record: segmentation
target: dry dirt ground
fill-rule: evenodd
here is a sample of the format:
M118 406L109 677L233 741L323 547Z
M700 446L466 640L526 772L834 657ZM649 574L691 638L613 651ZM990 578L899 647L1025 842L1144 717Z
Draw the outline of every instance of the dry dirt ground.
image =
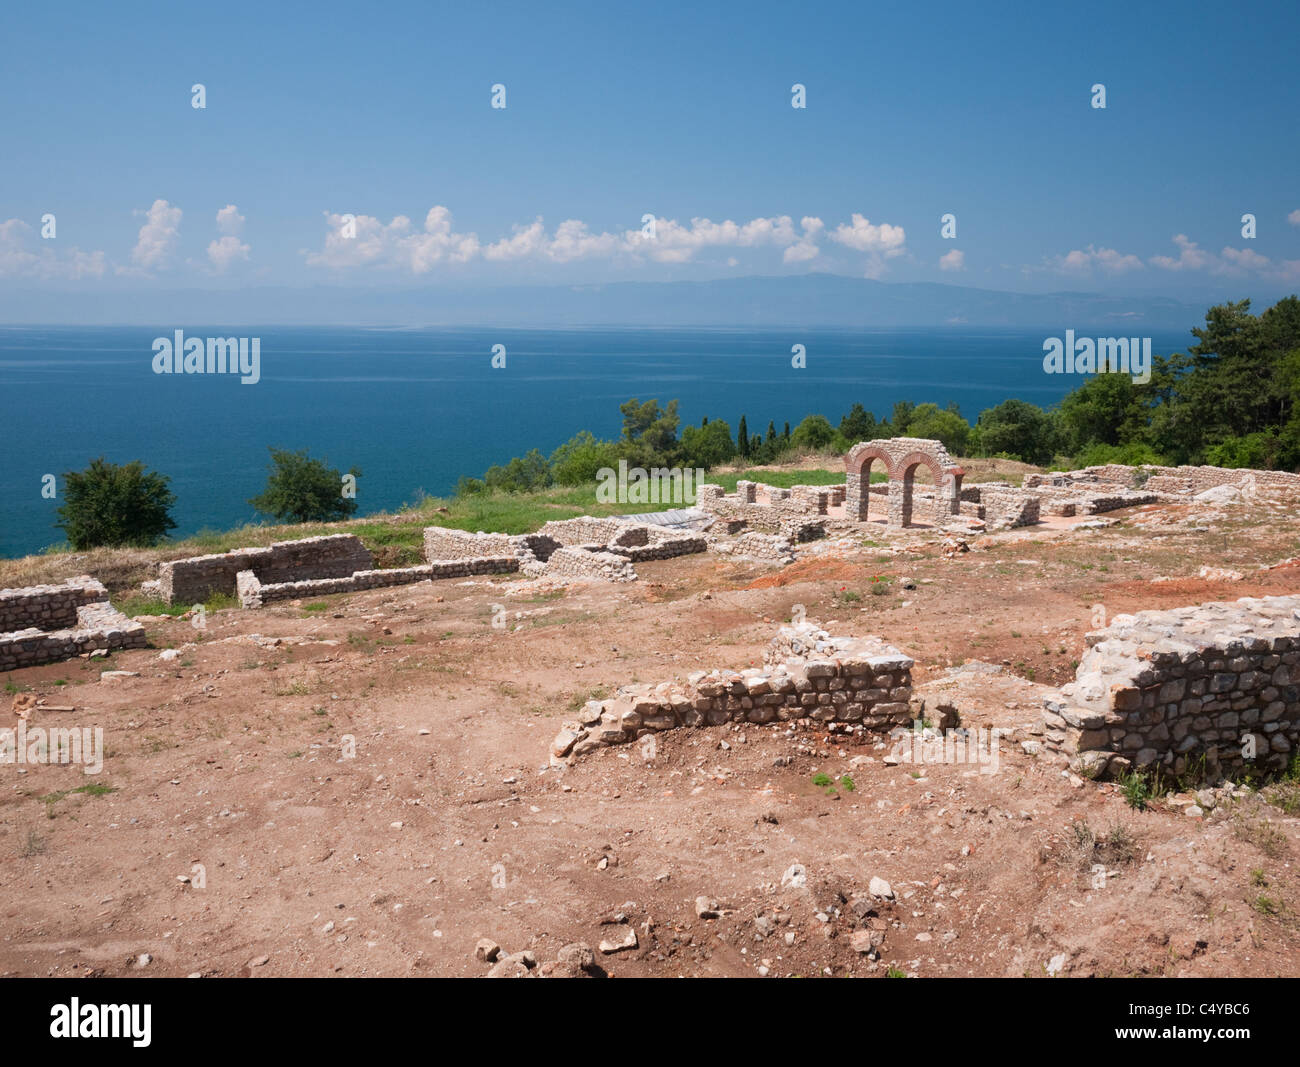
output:
M0 767L0 973L8 975L485 975L473 952L481 937L552 961L565 943L636 940L636 947L596 957L610 976L1295 975L1300 972L1300 821L1254 791L1220 799L1198 819L1166 799L1135 811L1116 785L1083 782L1029 749L1044 687L1070 679L1087 630L1118 612L1300 590L1300 566L1269 566L1299 554L1294 500L1252 512L1146 508L1114 513L1117 525L1019 531L973 540L970 552L946 559L933 533L892 542L875 533L825 544L784 571L705 555L638 566L639 583L554 588L508 579L434 583L209 615L202 631L180 618L147 625L153 648L9 673L0 681L73 712L35 710L29 724L104 727L105 770L94 778L70 766ZM587 756L569 769L548 768L548 743L571 710L624 684L760 663L766 642L799 605L833 632L878 633L915 657L918 694L956 704L967 727L1005 727L996 774L970 765L892 765L882 741L783 726L679 730L658 737L652 758L637 745ZM1198 579L1201 564L1238 570L1241 580ZM894 900L869 895L872 877L890 882ZM699 896L717 901L717 918L697 916Z

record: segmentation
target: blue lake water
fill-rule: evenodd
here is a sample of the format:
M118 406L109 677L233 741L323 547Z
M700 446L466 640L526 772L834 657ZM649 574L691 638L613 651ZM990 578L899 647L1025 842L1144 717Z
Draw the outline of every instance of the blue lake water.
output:
M185 326L187 336L260 337L261 381L244 386L235 375L159 375L152 372L153 338L172 335L174 327L0 327L0 556L29 553L64 539L54 524L58 502L41 496L42 476L80 469L99 454L120 463L136 459L171 477L178 537L209 527L225 528L258 518L246 501L265 487L269 446L306 449L341 469L358 466L358 514L394 508L424 492L445 496L457 481L536 446L547 453L582 428L612 438L621 431L618 405L630 397L679 400L683 424L721 418L735 428L742 413L752 433L821 412L836 423L856 400L883 418L898 400L957 404L968 419L1012 395L1044 406L1056 402L1082 379L1042 372L1044 331L957 329L949 330L519 329L471 328L399 329L201 326ZM1156 353L1184 350L1190 335L1172 332L1152 337ZM790 367L794 343L807 350L806 369ZM491 367L491 348L506 346L506 368ZM1079 337L1115 332L1073 324Z

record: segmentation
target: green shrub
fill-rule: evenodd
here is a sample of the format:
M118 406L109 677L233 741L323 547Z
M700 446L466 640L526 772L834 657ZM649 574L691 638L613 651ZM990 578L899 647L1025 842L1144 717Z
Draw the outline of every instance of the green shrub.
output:
M272 464L264 493L248 501L258 511L271 516L282 522L297 523L336 521L349 517L357 511L356 499L343 496L344 478L337 469L329 468L321 460L310 458L307 450L291 451L271 447ZM362 473L355 467L348 472L354 478Z
M64 476L64 502L58 510L61 519L55 525L64 530L71 548L78 551L101 546L118 547L128 546L145 547L155 544L176 525L169 515L176 498L168 487L169 478L155 472L147 472L140 460L118 466L100 456L82 472L67 472Z

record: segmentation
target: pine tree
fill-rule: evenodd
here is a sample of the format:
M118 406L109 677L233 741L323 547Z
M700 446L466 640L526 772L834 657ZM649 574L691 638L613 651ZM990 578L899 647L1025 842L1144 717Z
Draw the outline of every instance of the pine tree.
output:
M750 444L747 432L747 425L745 415L740 416L737 434L737 449L740 456L744 457L748 457L750 453Z

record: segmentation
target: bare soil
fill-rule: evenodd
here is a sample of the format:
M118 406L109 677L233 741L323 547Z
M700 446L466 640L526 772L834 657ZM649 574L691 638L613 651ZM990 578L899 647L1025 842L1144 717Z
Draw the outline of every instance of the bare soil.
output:
M981 538L958 557L944 558L938 534L823 543L784 571L704 555L638 566L639 583L560 588L505 578L420 585L208 615L202 631L180 618L149 623L151 649L12 672L5 683L72 712L33 711L28 725L103 726L107 756L98 777L71 766L4 766L0 799L0 973L11 975L484 975L473 949L481 937L552 961L562 945L637 934L637 948L596 956L609 975L1295 975L1300 972L1300 820L1251 790L1189 818L1170 797L1135 810L1117 785L1081 781L1030 749L1045 687L1071 679L1088 631L1118 612L1300 590L1300 567L1263 568L1299 555L1294 501L1269 506L1193 514L1183 507L1129 509L1107 528L1044 527ZM652 758L639 745L597 753L564 770L548 767L548 742L579 703L630 682L667 680L704 667L757 665L771 636L798 606L834 632L878 633L914 657L919 695L956 704L967 727L1004 727L997 774L967 765L887 765L881 741L784 726L680 730L658 736ZM1199 579L1201 564L1240 571L1241 581ZM856 950L853 933L878 935L875 956ZM870 897L873 876L890 882L895 900ZM717 901L719 918L697 917L699 896ZM112 791L70 792L92 782ZM100 680L109 669L138 675Z

